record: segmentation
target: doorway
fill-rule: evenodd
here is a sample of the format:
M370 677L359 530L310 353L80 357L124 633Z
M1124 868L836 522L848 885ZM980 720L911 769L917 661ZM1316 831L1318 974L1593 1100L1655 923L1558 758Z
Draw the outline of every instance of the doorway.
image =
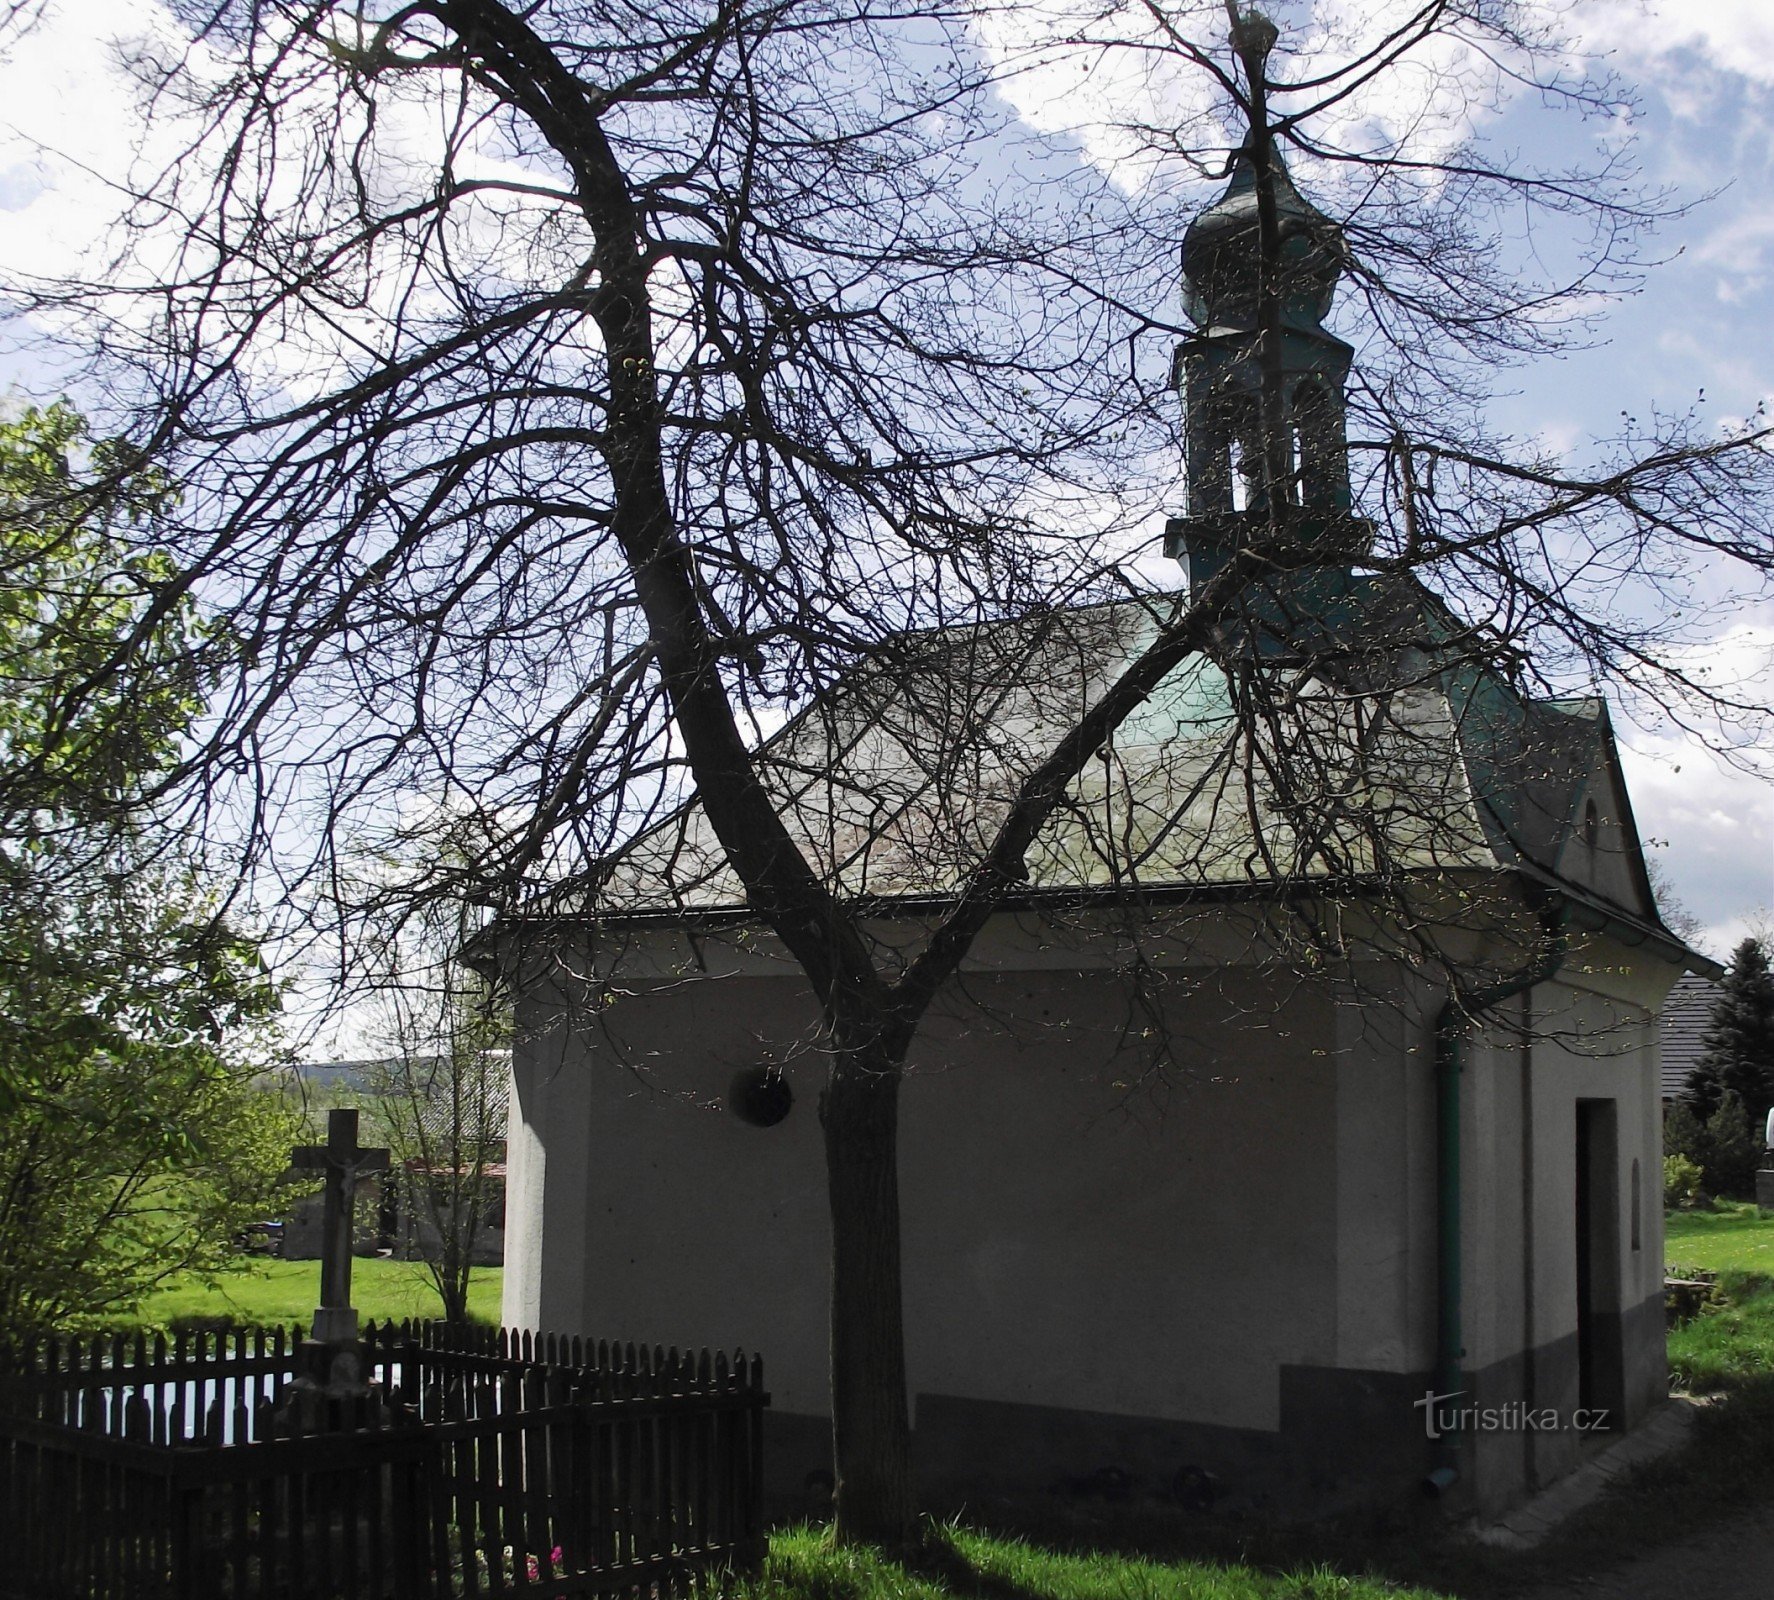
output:
M1621 1242L1617 1101L1595 1099L1576 1102L1575 1197L1578 1405L1589 1414L1607 1411L1609 1429L1620 1426L1624 1387L1620 1258Z

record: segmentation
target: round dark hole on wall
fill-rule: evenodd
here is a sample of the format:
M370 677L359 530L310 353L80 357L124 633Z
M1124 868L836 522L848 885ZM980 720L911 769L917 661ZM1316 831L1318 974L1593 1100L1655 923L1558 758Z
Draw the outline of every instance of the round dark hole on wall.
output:
M780 1123L788 1116L793 1104L792 1090L780 1068L773 1066L757 1066L744 1069L735 1074L728 1092L728 1107L743 1121L756 1127L770 1127Z

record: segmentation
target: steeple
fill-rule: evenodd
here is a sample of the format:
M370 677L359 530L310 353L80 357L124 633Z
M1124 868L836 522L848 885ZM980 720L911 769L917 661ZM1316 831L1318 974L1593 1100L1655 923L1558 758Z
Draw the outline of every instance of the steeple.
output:
M1167 525L1167 552L1186 562L1192 587L1206 580L1247 540L1285 527L1293 540L1322 549L1326 562L1347 561L1365 549L1368 528L1351 514L1343 396L1353 350L1322 326L1349 255L1341 229L1299 193L1268 133L1263 74L1276 29L1258 12L1239 15L1234 38L1252 84L1250 132L1235 157L1225 193L1193 220L1182 247L1185 309L1197 327L1178 347L1174 371L1186 422L1187 514ZM1276 242L1272 303L1265 306L1260 187L1266 182L1272 199Z

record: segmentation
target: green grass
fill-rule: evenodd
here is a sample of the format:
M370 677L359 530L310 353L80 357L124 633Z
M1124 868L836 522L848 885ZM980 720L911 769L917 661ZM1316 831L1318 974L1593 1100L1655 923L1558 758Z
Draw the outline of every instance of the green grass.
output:
M1753 1204L1724 1202L1707 1211L1671 1213L1666 1219L1666 1259L1672 1277L1698 1272L1717 1276L1716 1291L1699 1315L1670 1330L1668 1343L1672 1384L1695 1393L1719 1393L1774 1377L1774 1217L1764 1215Z
M738 1600L949 1600L958 1596L983 1600L1445 1600L1444 1591L1399 1586L1383 1578L1342 1574L1324 1566L1272 1572L1244 1563L1150 1558L1105 1551L1058 1551L1019 1538L989 1535L954 1523L934 1528L926 1550L900 1561L869 1549L834 1549L825 1530L801 1528L774 1534L764 1572L741 1591Z
M1774 1281L1756 1274L1720 1272L1714 1299L1695 1316L1668 1332L1668 1350L1672 1385L1693 1393L1712 1393L1730 1390L1746 1382L1774 1376Z
M1757 1273L1774 1280L1774 1216L1766 1216L1748 1202L1720 1202L1712 1211L1672 1212L1666 1218L1665 1260L1673 1267L1690 1266L1705 1270Z
M177 1319L226 1316L244 1324L283 1324L308 1321L316 1305L319 1287L319 1262L247 1257L242 1270L207 1279L186 1273L170 1280L146 1299L135 1321L148 1328L169 1326ZM361 1257L353 1262L353 1299L362 1317L375 1320L438 1317L442 1306L423 1263ZM499 1316L502 1273L498 1268L475 1268L470 1279L470 1313L477 1319L495 1323Z

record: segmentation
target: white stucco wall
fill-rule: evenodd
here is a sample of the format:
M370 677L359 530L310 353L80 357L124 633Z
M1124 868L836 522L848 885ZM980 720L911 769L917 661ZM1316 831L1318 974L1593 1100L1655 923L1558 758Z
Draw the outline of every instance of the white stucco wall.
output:
M1337 1216L1337 1334L1333 1365L1347 1368L1393 1372L1426 1371L1433 1358L1435 1261L1435 1096L1429 1030L1433 999L1423 995L1393 1006L1349 1002L1337 1008L1336 1212ZM1381 973L1368 971L1360 977L1363 989L1380 994L1388 988Z
M1255 980L1193 1004L1186 1019L1195 1068L1171 1087L1143 1083L1113 1051L1126 1015L1126 998L1109 975L985 975L923 1031L902 1096L901 1154L910 1390L1273 1429L1279 1363L1337 1361L1335 1124L1339 1073L1329 1001L1301 988L1278 1010L1262 1011ZM781 1061L812 1022L797 979L738 976L623 1000L600 1025L575 1028L532 1001L519 1018L536 1056L516 1077L525 1132L512 1141L506 1321L651 1342L740 1344L765 1351L777 1407L821 1413L826 1389L825 1281L829 1246L817 1096L823 1064L811 1053L787 1064L797 1106L775 1129L745 1126L722 1103L732 1073L769 1053ZM1013 1035L992 1020L1013 1010L1031 1016Z
M1612 1323L1603 1336L1620 1339L1623 1367L1615 1421L1631 1427L1666 1393L1662 1332L1661 1125L1653 1010L1674 970L1593 940L1579 949L1561 977L1508 1004L1513 1029L1493 1026L1470 1050L1462 1088L1465 1153L1463 1195L1467 1373L1492 1372L1487 1403L1510 1398L1568 1415L1579 1405L1577 1354L1577 1130L1580 1101L1613 1105L1616 1135L1612 1248L1601 1274L1612 1282L1595 1309ZM1550 1483L1582 1460L1586 1442L1571 1433L1533 1432L1482 1436L1475 1440L1480 1480L1497 1502L1518 1474L1528 1487ZM1633 1163L1639 1171L1635 1246Z
M1381 1414L1406 1406L1436 1356L1435 995L1400 985L1390 1005L1383 971L1365 972L1359 998L1285 981L1258 965L1166 969L1161 1004L1188 1070L1150 1079L1123 983L1045 942L983 941L979 969L922 1030L902 1097L901 1175L909 1394L1270 1431L1282 1425L1284 1368L1401 1375ZM763 1351L777 1411L814 1417L826 1411L828 1237L814 1011L801 978L766 950L678 953L637 963L595 1020L532 987L522 1006L510 1164L506 1321L664 1345L719 1343ZM1580 1098L1615 1101L1619 1144L1619 1313L1630 1315L1660 1294L1662 1248L1655 1045L1648 1011L1674 973L1592 939L1558 980L1507 1004L1527 1035L1500 1026L1471 1040L1462 1085L1466 1371L1534 1405L1574 1406L1575 1260L1575 1114ZM1474 1475L1492 1503L1575 1464L1577 1440L1513 1436L1477 1440ZM766 1059L785 1065L797 1105L777 1128L748 1127L724 1105L732 1074ZM1660 1349L1630 1368L1632 1403L1643 1410L1660 1372ZM1640 1161L1640 1247L1631 1249L1630 1171Z

